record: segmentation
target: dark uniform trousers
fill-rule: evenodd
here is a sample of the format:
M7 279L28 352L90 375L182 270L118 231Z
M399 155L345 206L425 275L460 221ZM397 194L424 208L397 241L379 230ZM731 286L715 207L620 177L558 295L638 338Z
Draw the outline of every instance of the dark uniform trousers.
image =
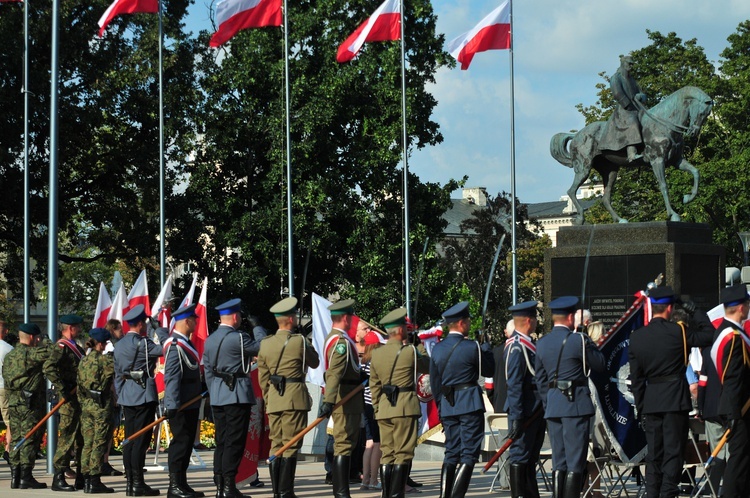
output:
M173 436L168 449L168 466L170 474L186 471L189 466L191 456L198 422L199 410L196 408L177 412L169 421L170 428Z
M123 406L124 418L124 430L126 438L143 428L154 420L156 406L156 402L148 402L139 406ZM123 463L126 471L139 471L145 466L146 454L151 441L151 430L142 435L123 447Z
M463 463L473 465L478 461L478 456L480 452L484 434L484 411L478 411L476 412L455 416L444 417L441 419L445 435L445 450L444 463L455 464Z
M216 448L214 455L214 474L223 476L225 482L229 480L234 481L244 451L252 405L248 404L234 404L219 406L212 406L215 425Z
M650 413L644 414L645 422L645 433L648 445L646 479L647 496L662 497L675 497L679 495L679 482L674 480L674 476L680 476L684 458L684 450L688 435L688 418L685 412L668 412L664 413ZM664 441L671 441L671 444L664 444Z
M546 425L544 417L536 417L521 434L518 439L514 440L508 451L510 460L513 463L528 464L535 469L539 456L540 451L543 444Z
M581 416L577 417L559 417L546 419L552 452L553 464L553 470L567 472L582 472L586 467L586 462L590 432L591 416Z
M280 449L295 436L301 432L307 425L308 412L300 410L291 410L280 412L267 414L268 418L271 438L271 454L275 454ZM296 457L303 440L301 437L297 444L293 445L284 452L281 456L285 458Z
M729 456L724 474L723 490L722 495L725 498L747 498L750 494L750 416L746 414L731 433L727 443L729 447Z

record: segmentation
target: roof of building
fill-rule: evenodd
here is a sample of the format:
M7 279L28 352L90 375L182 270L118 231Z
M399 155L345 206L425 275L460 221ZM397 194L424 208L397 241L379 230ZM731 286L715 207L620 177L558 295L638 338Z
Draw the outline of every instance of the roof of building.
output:
M473 235L475 231L469 230L462 234L460 226L463 221L471 217L473 213L476 209L481 209L482 207L465 199L451 199L452 204L451 208L444 213L443 217L448 223L448 224L442 233L447 236Z

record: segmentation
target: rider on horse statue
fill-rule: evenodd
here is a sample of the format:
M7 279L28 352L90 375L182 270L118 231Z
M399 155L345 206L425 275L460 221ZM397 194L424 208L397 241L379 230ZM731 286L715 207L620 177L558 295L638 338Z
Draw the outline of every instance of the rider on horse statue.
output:
M601 149L616 151L626 148L628 163L639 159L643 156L637 153L637 146L642 145L641 126L639 116L639 109L643 109L646 98L639 85L630 73L632 58L628 56L623 56L619 67L610 80L610 88L613 96L619 105L606 125L599 143Z

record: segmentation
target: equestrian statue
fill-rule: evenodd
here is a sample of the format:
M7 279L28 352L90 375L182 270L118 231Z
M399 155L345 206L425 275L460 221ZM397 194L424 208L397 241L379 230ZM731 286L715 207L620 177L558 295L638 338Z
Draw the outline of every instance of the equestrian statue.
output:
M626 219L620 217L611 207L611 195L620 167L636 167L645 163L650 164L656 177L671 221L680 221L680 216L672 208L669 201L665 170L667 166L674 166L693 175L693 185L691 193L684 196L683 202L687 203L693 200L697 194L700 172L683 157L684 135L693 136L698 134L713 105L712 99L697 87L687 86L678 90L650 109L643 106L646 98L639 85L630 73L631 57L621 57L621 65L610 80L611 91L618 104L611 118L607 121L594 122L576 133L559 133L553 136L550 145L551 155L560 163L574 169L575 177L568 194L576 209L577 215L574 223L581 225L584 220L584 210L576 195L578 189L590 175L592 168L600 172L604 183L603 204L615 222L626 223Z

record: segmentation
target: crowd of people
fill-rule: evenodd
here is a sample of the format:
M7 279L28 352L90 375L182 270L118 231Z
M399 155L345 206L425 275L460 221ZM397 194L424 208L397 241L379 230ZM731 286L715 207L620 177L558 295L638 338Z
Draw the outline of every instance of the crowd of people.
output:
M537 341L539 302L529 301L512 305L504 344L493 351L489 343L467 339L471 324L468 302L460 302L443 313L443 337L428 353L409 328L406 308L394 309L379 320L382 332L364 321L353 328L355 301L349 298L330 305L332 327L320 352L299 331L297 298L285 298L270 309L279 327L275 334L258 336L242 330L241 300L235 298L217 307L220 325L206 340L202 356L190 341L197 322L194 304L175 311L173 330L151 329L143 304L135 306L123 317L130 330L124 335L118 322L90 330L84 348L77 341L83 323L79 315L60 316L60 340L42 345L40 327L29 322L19 326L16 348L4 348L6 328L0 324L0 350L3 354L0 407L9 426L6 448L11 468L11 489L45 488L32 474L42 432L26 435L45 413L45 377L54 386L51 399L60 417L52 490L114 493L100 479L107 470L113 425L120 421L115 405L123 410L125 440L123 454L127 496L157 496L159 492L144 481L144 465L159 401L154 376L158 359L164 358L164 415L173 431L168 456L169 498L197 498L205 495L188 485L187 471L199 421L200 402L207 393L217 438L212 467L217 498L243 498L235 483L245 444L251 406L256 403L249 372L255 360L272 442L269 469L274 498L296 498L294 488L297 460L312 401L305 382L307 369L325 363L325 384L317 419L330 419L331 457L327 464L334 497L349 498L352 478L364 489L380 490L382 497L398 498L419 485L408 477L419 435L420 403L416 392L418 375L428 374L445 437L445 453L440 474L440 498L464 498L484 439L485 405L479 377L494 377L496 386L489 394L495 410L508 413L509 481L512 497L539 498L536 467L546 431L552 449L553 497L578 498L588 483L587 471L595 410L588 382L590 371L604 371L605 360L596 343L603 327L581 310L577 297L563 296L548 303L553 327ZM750 346L741 324L750 310L747 289L742 285L721 290L724 318L715 328L703 313L686 304L679 306L671 287L654 287L649 295L652 317L647 326L632 332L628 354L635 408L647 439L646 482L647 497L677 497L684 460L690 413L704 418L710 443L715 446L725 429L731 430L727 447L720 457L727 465L713 468L710 478L717 491L721 482L724 497L748 497L748 414L745 406L750 394ZM689 368L691 348L703 348L701 369ZM74 482L65 480L71 458L75 463Z

